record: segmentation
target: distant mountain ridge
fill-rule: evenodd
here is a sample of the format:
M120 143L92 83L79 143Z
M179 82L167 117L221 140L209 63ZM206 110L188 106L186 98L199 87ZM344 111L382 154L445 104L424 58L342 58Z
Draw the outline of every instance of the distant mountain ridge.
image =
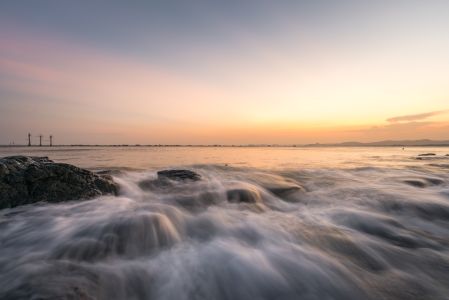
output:
M387 140L371 142L364 142L350 141L338 143L325 143L303 144L231 144L233 145L225 144L64 144L54 145L51 147L371 147L394 146L398 147L415 146L449 146L449 140L439 140L421 139L419 140ZM0 147L27 147L27 145L13 145L0 145ZM39 148L38 144L31 146ZM42 146L46 148L50 146Z
M358 147L369 146L449 146L449 140L438 140L422 139L420 140L388 140L372 142L357 142L353 141L338 143L322 144L318 143L305 145L303 146L310 147L334 146Z

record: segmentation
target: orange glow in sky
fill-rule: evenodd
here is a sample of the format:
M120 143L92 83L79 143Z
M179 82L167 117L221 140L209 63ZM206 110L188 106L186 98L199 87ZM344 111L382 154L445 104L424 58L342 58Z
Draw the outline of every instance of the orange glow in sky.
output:
M255 3L260 12L245 16L228 15L217 7L208 7L197 21L194 10L183 11L182 20L159 32L145 18L145 10L135 18L142 18L139 31L133 26L132 9L114 11L128 21L122 27L112 24L96 23L94 16L82 14L93 33L79 29L64 18L32 18L24 13L19 5L0 4L0 11L7 11L0 24L0 144L23 143L28 132L54 134L61 143L221 144L279 143L288 144L339 142L348 140L369 141L388 139L449 139L449 51L448 20L441 11L447 4L441 2L431 7L420 1L411 1L407 4L358 5L353 16L348 17L343 9L334 11L316 7L270 7L262 8ZM202 27L194 22L206 22L211 27ZM158 24L165 25L162 17Z

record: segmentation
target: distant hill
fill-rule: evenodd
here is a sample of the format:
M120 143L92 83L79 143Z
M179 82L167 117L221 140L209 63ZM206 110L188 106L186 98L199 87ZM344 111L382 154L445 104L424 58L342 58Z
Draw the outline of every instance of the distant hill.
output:
M373 142L361 143L363 142L354 142L354 141L338 143L330 144L319 144L321 143L303 145L306 147L321 147L326 146L333 147L331 146L352 147L378 146L449 146L449 140L436 140L423 139L419 140L388 140Z
M288 146L299 147L377 147L393 146L400 147L423 146L449 146L449 140L438 140L422 139L420 140L388 140L362 143L362 142L351 141L338 143L326 143L304 144L236 144L232 145L224 144L128 144L108 144L104 145L94 144L96 145L88 144L53 145L53 148L60 147L284 147ZM0 145L0 147L28 147L25 145ZM39 147L38 145L34 145L31 147ZM49 146L43 146L44 148Z

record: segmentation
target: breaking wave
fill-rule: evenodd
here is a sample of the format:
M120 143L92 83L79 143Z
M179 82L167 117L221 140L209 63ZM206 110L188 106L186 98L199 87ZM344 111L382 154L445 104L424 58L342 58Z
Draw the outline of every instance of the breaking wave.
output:
M90 201L31 205L0 211L0 299L447 299L449 292L449 175L446 168L435 166L424 168L378 168L374 167L267 171L253 168L235 168L213 165L192 166L203 179L193 182L172 182L162 185L145 183L156 181L156 173L152 171L121 172L114 177L121 186L121 195L117 197L101 197Z

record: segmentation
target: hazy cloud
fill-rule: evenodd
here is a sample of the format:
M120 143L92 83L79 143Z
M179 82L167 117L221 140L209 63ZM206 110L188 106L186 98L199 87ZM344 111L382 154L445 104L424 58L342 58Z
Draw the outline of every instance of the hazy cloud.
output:
M394 123L401 122L405 122L416 121L426 119L430 117L447 113L449 113L449 110L439 110L441 111L436 111L418 114L400 116L394 117L387 119L388 122Z

